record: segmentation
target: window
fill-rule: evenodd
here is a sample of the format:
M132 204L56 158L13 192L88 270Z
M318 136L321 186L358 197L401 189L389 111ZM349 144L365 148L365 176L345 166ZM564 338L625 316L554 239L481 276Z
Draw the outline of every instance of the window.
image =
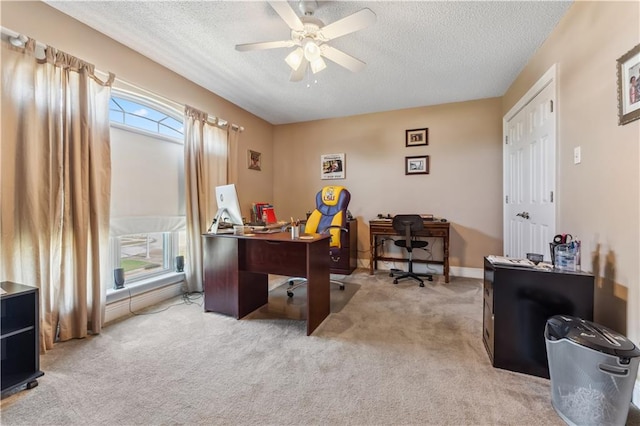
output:
M184 185L184 167L183 126L181 112L143 98L137 98L129 94L121 94L114 90L110 104L112 176L111 212L111 261L114 268L122 267L125 272L125 283L131 284L175 271L175 256L184 255L186 248Z
M148 132L180 139L182 142L183 136L183 122L160 111L125 98L112 96L110 103L110 119L111 123L118 123L125 126Z
M115 261L114 267L120 267L124 269L125 279L129 283L173 271L175 267L175 256L180 255L184 256L186 251L186 231L178 231L177 232L147 233L123 235L116 238L114 250L118 251L114 257Z

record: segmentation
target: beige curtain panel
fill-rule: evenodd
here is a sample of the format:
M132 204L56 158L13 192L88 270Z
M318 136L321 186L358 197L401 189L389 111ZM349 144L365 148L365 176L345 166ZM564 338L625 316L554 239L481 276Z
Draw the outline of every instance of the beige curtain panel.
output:
M208 122L207 114L186 105L184 122L185 150L186 217L187 227L187 254L185 272L187 284L189 291L202 291L203 287L202 272L202 234L207 232L216 212L215 195L215 186L227 184L229 154L228 139L228 131Z
M238 185L238 174L239 162L238 151L239 139L241 131L239 127L236 127L230 124L227 129L228 131L228 151L229 155L227 175L227 181L230 185L232 183Z
M0 279L36 286L40 289L41 350L51 349L55 341L86 337L88 333L100 333L103 322L106 287L100 284L110 282L108 262L110 167L109 112L110 86L114 78L112 74L106 83L95 77L93 65L47 46L44 60L35 59L35 40L29 40L23 50L2 42L2 123L0 187L1 214Z

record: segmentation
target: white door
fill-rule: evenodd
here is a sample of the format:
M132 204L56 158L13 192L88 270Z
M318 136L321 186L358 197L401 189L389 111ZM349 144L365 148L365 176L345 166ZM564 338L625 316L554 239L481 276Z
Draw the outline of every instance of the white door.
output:
M556 124L555 79L551 79L529 102L523 97L524 104L505 124L504 177L504 255L515 258L524 258L528 252L544 254L545 260L550 261L549 245L555 232L555 194Z

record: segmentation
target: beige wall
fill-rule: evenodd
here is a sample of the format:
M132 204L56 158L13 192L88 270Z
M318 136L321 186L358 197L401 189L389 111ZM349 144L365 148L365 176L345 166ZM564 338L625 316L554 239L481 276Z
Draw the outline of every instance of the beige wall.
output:
M452 221L450 257L452 266L481 268L484 255L502 253L502 233L501 98L481 100L276 126L274 132L274 188L275 204L280 215L301 217L315 205L315 194L323 186L329 183L347 186L352 195L350 210L359 221L359 258L369 260L368 221L380 213L430 213ZM330 181L320 179L320 154L346 153L346 179ZM405 175L405 156L430 155L430 175ZM405 147L405 129L429 128L429 146ZM442 243L436 240L436 251Z
M618 127L617 106L616 60L640 42L640 2L578 2L573 5L547 40L507 91L503 99L504 115L553 63L557 64L558 74L558 170L558 229L578 236L584 243L583 268L590 270L597 276L596 305L595 320L624 333L637 343L640 339L640 120ZM582 161L580 165L573 165L573 148L581 145Z
M244 127L245 131L240 135L239 148L238 181L239 195L243 212L248 218L250 202L256 199L272 198L273 169L272 164L272 125L214 94L191 82L121 44L39 1L1 1L0 6L0 17L2 26L31 37L42 43L50 45L94 64L97 70L114 72L118 78L176 102L190 105L208 113ZM251 149L263 153L262 171L258 172L247 169L246 149Z

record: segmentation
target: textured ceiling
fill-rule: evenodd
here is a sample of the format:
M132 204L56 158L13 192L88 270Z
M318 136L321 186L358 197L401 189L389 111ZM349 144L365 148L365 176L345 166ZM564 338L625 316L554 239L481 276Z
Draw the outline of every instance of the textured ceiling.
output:
M290 39L290 29L267 2L222 1L45 1L50 5L273 124L281 124L501 96L556 25L572 3L565 1L393 1L319 1L315 16L327 25L366 7L377 15L376 23L367 28L331 41L331 45L367 63L363 71L354 74L328 60L326 69L313 76L318 82L307 87L307 79L298 83L289 82L290 69L283 59L293 48L245 52L235 51L236 44ZM298 13L297 2L289 2Z

